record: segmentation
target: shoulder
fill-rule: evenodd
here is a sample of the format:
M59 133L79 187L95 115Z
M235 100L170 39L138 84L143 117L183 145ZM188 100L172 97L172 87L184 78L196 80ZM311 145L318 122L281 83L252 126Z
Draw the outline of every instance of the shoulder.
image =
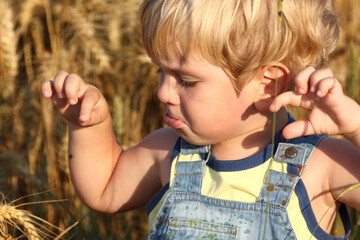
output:
M157 166L158 172L162 185L165 185L169 180L170 176L171 158L173 150L179 137L173 129L169 127L165 128L159 129L149 135L142 140L137 146L138 148L142 149L148 153L155 162Z
M143 139L138 145L140 147L145 147L153 151L155 152L153 153L159 152L157 153L172 151L173 148L176 142L179 137L173 129L169 127L165 127L167 128L162 128L155 131L150 134Z
M334 171L340 168L344 168L351 172L351 168L360 164L360 152L348 141L344 139L337 138L333 138L329 137L330 138L325 138L318 144L316 153L320 159L326 162L330 166L329 170Z
M360 154L356 148L347 140L328 137L330 138L322 138L312 153L307 163L301 179L305 184L307 195L311 203L312 209L317 221L321 221L320 225L323 229L327 229L330 231L335 213L341 201L342 202L354 208L360 209L360 200L358 196L360 195L360 188L356 189L345 195L341 196L344 191L351 186L360 182Z
M151 165L158 164L167 159L169 155L171 155L173 149L176 143L178 136L173 129L169 128L163 128L157 130L153 132L147 136L136 145L126 150L123 155L131 159L135 159L140 160L142 164L146 164Z
M360 200L354 201L353 195L360 194L360 188L357 189L341 198L342 192L348 188L360 182L360 152L348 141L344 139L334 138L324 138L318 145L311 159L312 164L320 169L321 169L323 176L325 186L331 193L334 200L340 197L340 201L346 203L355 208L360 208Z
M360 152L348 141L344 139L338 138L329 137L325 137L320 139L317 145L310 159L310 160L317 159L316 161L319 162L325 166L329 167L329 171L337 168L335 167L340 165L344 167L349 168L348 164L349 165L358 164L359 160Z

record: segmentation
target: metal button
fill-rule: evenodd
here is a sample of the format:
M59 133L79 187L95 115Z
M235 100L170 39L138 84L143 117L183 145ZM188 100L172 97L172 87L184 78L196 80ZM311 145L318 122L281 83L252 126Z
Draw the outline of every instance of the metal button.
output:
M288 158L292 158L296 157L297 153L297 149L294 147L290 147L286 149L285 152L285 156Z

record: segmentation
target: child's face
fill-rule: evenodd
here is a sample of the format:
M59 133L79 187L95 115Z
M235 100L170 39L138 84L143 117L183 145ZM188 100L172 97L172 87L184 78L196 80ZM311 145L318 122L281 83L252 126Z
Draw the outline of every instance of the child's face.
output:
M254 96L257 91L253 80L243 88L239 95L237 94L229 78L223 70L219 67L211 64L204 60L191 60L173 59L172 61L162 60L158 64L160 68L160 79L158 91L158 97L164 107L165 113L164 118L164 122L171 127L175 129L179 136L194 144L200 145L215 144L241 136L252 131L257 124L253 117L258 113L253 105Z

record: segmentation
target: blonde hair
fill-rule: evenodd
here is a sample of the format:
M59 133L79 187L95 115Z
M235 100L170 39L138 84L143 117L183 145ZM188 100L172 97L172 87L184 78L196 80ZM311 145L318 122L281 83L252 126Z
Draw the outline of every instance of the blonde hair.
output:
M170 59L175 56L187 59L194 50L201 53L202 57L211 63L220 67L226 72L232 81L235 88L239 91L247 81L255 75L259 68L275 61L279 61L287 66L293 74L308 65L319 67L326 63L329 55L336 45L339 33L337 18L332 9L331 0L283 0L282 5L282 11L278 12L278 0L144 0L141 9L141 21L144 45L150 57L156 61L162 58ZM279 15L281 19L281 24L278 28L278 19Z

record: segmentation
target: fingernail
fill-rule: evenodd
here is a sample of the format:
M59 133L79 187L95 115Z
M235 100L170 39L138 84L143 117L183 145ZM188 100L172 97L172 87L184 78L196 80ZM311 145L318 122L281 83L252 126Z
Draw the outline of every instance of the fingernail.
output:
M273 103L269 106L269 110L273 112L274 110L275 112L275 104Z
M298 88L297 91L299 94L304 94L305 92L303 88Z
M71 105L75 105L77 103L74 99L70 99L69 102Z
M319 89L316 94L316 95L320 97L322 94L322 93Z
M61 99L65 98L65 97L64 93L61 93L57 96Z
M80 121L84 123L88 121L89 119L90 118L86 115L81 115L79 118Z
M310 87L310 92L313 92L311 93L315 92L315 87L313 86Z
M48 97L50 96L50 92L46 90L43 90L42 92L43 96Z

